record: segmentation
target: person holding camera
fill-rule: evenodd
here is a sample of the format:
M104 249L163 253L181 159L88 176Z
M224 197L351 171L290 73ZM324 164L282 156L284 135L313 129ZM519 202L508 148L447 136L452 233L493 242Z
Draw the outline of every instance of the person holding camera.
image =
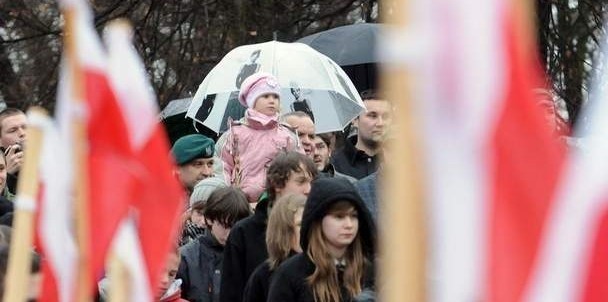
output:
M17 183L19 171L23 163L24 154L23 150L26 140L27 119L24 112L15 108L6 108L0 112L0 147L4 153L6 158L6 168L8 173L7 178L7 187L11 193L16 193Z

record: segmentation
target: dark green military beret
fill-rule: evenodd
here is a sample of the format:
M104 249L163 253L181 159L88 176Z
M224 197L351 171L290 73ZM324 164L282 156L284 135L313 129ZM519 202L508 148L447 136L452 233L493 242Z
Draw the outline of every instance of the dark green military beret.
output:
M195 159L200 158L212 158L214 151L214 141L206 136L199 134L192 134L181 137L177 140L172 147L171 152L175 158L178 165L183 165Z

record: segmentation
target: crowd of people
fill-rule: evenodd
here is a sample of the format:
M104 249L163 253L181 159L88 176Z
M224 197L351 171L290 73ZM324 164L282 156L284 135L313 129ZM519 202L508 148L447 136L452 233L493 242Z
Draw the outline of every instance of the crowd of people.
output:
M280 115L280 87L273 75L258 72L243 81L238 100L247 108L243 119L232 122L216 142L200 134L193 134L182 137L175 142L172 151L178 165L176 174L190 196L180 243L181 262L175 278L181 281L181 298L190 301L254 301L373 301L375 296L374 272L377 200L375 191L378 169L382 161L383 146L391 121L391 104L374 91L364 91L361 96L366 108L352 123L354 130L344 133L316 133L314 119L305 112L293 111Z
M188 195L180 236L167 260L156 297L158 301L252 302L257 301L374 301L375 222L377 201L375 190L378 169L382 163L383 146L391 121L391 104L384 98L370 89L361 95L366 108L344 132L316 133L314 118L304 111L292 111L281 115L280 85L272 74L256 73L243 80L238 98L246 110L242 120L233 121L217 141L200 134L187 135L178 139L170 149L175 165L174 173ZM0 195L0 274L5 275L12 220L14 195L26 145L27 116L19 109L9 108L0 112ZM109 279L101 278L98 284L98 301L107 301ZM35 298L38 292L32 289L31 298ZM36 268L31 274L39 274Z

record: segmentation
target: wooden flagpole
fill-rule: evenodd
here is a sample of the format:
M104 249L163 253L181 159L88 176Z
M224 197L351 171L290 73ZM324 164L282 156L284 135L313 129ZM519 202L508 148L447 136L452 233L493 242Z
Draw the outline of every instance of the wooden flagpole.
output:
M110 282L109 295L108 302L128 302L130 298L130 274L125 264L116 253L117 252L112 252L107 262L108 272L109 270L108 281Z
M24 159L20 174L18 185L18 193L16 199L16 208L13 227L13 234L11 238L9 260L6 278L5 291L2 301L12 301L19 302L27 300L27 294L29 286L32 252L32 246L34 231L34 214L36 205L35 200L38 192L39 182L39 170L40 154L43 132L40 126L34 123L29 126L27 130L28 144L24 151ZM28 112L28 116L48 116L47 112L43 109L38 107L33 107Z
M417 134L414 130L420 128L412 109L412 78L403 62L398 62L381 70L381 88L395 107L392 129L395 139L389 141L385 153L387 164L383 166L383 173L380 178L380 191L382 203L380 203L380 261L378 293L381 301L390 302L418 302L426 300L426 265L425 214L422 193L422 175L420 165L421 159ZM386 22L400 29L407 27L407 0L387 1L381 3Z
M75 193L75 198L74 203L78 249L78 264L76 301L91 301L91 296L92 284L89 260L90 251L88 197L88 167L85 155L86 145L86 131L83 110L77 110L73 120L74 142L74 155L75 161L74 165ZM78 14L76 8L70 7L63 11L65 22L64 38L66 58L70 69L71 89L71 98L74 102L71 106L81 109L85 108L85 92L83 72L78 57L78 52L76 32Z
M121 232L121 227L119 224L114 238L114 242L111 246L111 250L106 260L106 266L108 270L108 276L110 287L109 297L108 302L128 302L131 297L131 274L124 261L120 257L115 249L117 240L120 232ZM124 30L132 33L132 25L125 19L118 19L112 21L107 27L107 31L118 30ZM123 219L127 219L128 215Z

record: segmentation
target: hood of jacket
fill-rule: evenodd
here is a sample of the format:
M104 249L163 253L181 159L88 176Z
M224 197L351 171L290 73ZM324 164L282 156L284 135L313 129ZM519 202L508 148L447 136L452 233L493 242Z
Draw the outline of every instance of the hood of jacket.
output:
M372 219L369 211L362 200L353 184L344 178L321 178L314 180L304 209L302 220L300 236L300 243L303 250L307 251L312 223L320 222L327 213L333 204L340 201L350 201L358 212L358 232L361 239L365 255L371 258L375 255L375 225Z

